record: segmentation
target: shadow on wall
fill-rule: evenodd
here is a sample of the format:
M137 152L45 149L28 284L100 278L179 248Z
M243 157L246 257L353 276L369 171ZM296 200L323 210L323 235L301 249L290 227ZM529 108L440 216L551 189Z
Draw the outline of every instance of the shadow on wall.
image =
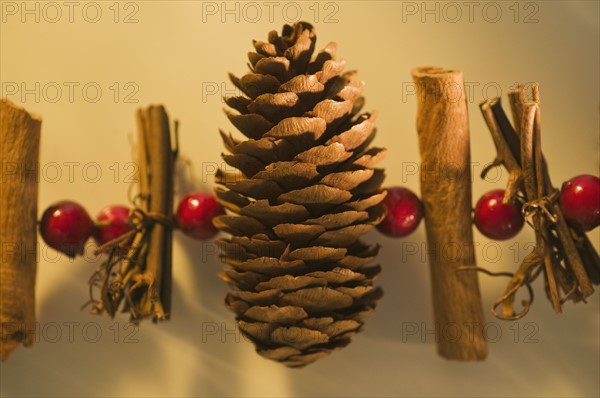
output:
M287 376L281 366L256 356L252 344L239 334L233 315L224 305L224 299L228 286L216 276L221 269L215 244L211 242L198 242L176 231L174 235L172 316L169 321L155 324L147 320L138 325L131 324L126 314L119 314L112 320L105 314L98 316L89 313L89 306L82 310L78 310L89 298L87 281L102 259L88 260L81 258L70 260L63 256L60 261L50 264L42 259L38 267L47 267L42 274L60 273L60 282L52 285L38 305L38 329L34 346L28 349L18 349L2 367L1 378L12 382L2 384L2 396L34 396L47 395L70 396L153 396L161 395L196 396L245 396L254 389L257 396L283 393L288 390ZM189 192L196 188L189 178L177 178L176 192ZM256 383L262 372L268 372L274 378L265 378L263 383Z

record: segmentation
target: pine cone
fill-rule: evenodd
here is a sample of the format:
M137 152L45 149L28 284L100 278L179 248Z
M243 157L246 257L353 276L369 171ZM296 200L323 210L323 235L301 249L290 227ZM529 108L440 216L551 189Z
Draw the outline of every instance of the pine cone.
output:
M225 99L228 106L237 112L225 111L231 122L248 139L240 140L220 131L229 154L223 154L224 161L240 172L228 173L220 170L215 180L226 188L217 187L216 195L229 214L215 218L214 223L219 229L232 235L230 239L219 240L223 261L229 265L219 276L235 288L225 299L229 308L236 313L240 331L255 343L258 354L291 367L302 367L349 343L352 335L358 332L382 295L381 289L372 285L373 278L380 272L380 266L366 266L377 254L379 246L367 246L358 239L382 220L385 211L381 202L387 193L381 189L385 172L371 167L384 157L386 149L368 147L375 135L375 114L358 114L365 100L361 95L364 85L354 71L342 72L346 62L335 60L336 43L330 43L311 60L316 40L314 28L309 24L300 22L293 26L285 25L280 37L275 30L269 33L267 42L254 41L255 52L249 54L251 72L240 78L230 75L232 81L245 95Z

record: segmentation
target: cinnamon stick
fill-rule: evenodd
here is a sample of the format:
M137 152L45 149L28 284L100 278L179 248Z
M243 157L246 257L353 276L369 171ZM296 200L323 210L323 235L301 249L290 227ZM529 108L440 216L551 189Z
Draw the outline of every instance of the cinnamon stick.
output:
M487 344L483 335L484 318L477 272L457 272L476 267L473 245L471 187L468 116L462 72L432 67L425 67L412 70L412 75L415 82L418 102L417 119L417 129L421 159L421 195L425 210L425 220L428 246L430 253L436 253L429 256L438 353L445 358L460 360L484 360L487 354ZM458 328L461 338L457 339L446 331ZM441 254L454 247L460 249L451 256Z
M520 169L520 155L511 148L505 138L507 134L504 130L508 127L504 124L502 129L496 119L496 115L502 115L503 113L500 103L500 98L490 101L484 101L480 106L483 116L492 136L497 152L497 156L490 166L483 170L481 178L485 178L486 173L493 167L503 164L509 173L507 187L503 201L505 203L513 201L523 182ZM492 108L500 108L495 110Z
M574 242L567 223L559 206L554 206L553 210L556 217L556 227L561 246L566 255L566 261L573 272L580 286L582 297L589 297L594 291L594 289L582 261L581 256ZM550 179L547 165L541 151L541 129L540 108L539 104L540 100L539 87L538 83L534 83L532 87L532 99L537 104L534 127L535 139L535 148L538 168L536 172L539 180L540 190L546 190L545 194L549 194L554 188ZM584 240L588 240L587 236L585 236ZM598 262L595 266L598 267Z
M168 117L164 106L151 106L144 110L140 110L138 114L144 121L146 127L144 131L146 146L139 149L148 151L149 164L145 166L149 172L148 187L149 199L148 208L149 212L159 214L168 219L172 219L173 195L173 150ZM172 233L170 227L159 222L155 222L150 233L148 252L146 260L146 273L153 279L142 302L143 313L152 316L154 320L167 319L170 312L171 280Z
M0 243L1 247L0 266L0 360L6 360L11 351L20 345L28 346L34 343L36 321L35 310L35 286L37 262L37 211L40 133L41 119L31 114L7 100L0 100L0 153L1 157L0 190Z
M529 200L533 200L545 197L546 193L542 170L540 137L539 128L534 127L538 111L538 103L529 102L520 104L522 121L520 125L521 139L522 174L523 176L526 196ZM545 218L536 216L533 220L534 229L539 232L536 236L536 245L542 254L548 292L553 307L556 313L561 313L561 306L557 283L555 279L553 261L552 263L551 251L546 249L547 242L549 242L548 231Z

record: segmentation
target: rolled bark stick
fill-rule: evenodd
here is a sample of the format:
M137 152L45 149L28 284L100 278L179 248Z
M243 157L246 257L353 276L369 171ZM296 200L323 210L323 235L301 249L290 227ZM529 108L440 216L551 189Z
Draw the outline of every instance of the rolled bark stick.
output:
M1 327L0 358L3 362L12 351L21 344L28 346L34 343L36 322L35 311L35 286L37 262L37 209L40 135L41 119L30 114L25 110L6 100L0 100L0 144L1 166L0 191L0 321Z
M148 163L140 167L140 171L148 173L149 179L145 176L140 178L140 190L146 190L149 195L148 211L161 214L167 219L171 219L173 203L173 149L168 116L165 109L161 104L138 110L138 117L145 126L144 133L145 146L140 146L139 151L147 151L145 155ZM172 248L172 229L158 222L153 225L149 238L148 254L146 260L146 272L150 274L153 282L147 294L142 301L142 314L152 316L153 320L161 320L168 319L170 314L172 274L171 266Z
M484 360L487 354L487 344L484 337L484 317L477 273L463 270L476 267L473 245L469 133L466 99L462 72L432 67L424 67L413 69L412 74L415 83L418 103L417 118L417 129L421 159L421 192L424 208L430 267L438 354L448 359L463 360Z

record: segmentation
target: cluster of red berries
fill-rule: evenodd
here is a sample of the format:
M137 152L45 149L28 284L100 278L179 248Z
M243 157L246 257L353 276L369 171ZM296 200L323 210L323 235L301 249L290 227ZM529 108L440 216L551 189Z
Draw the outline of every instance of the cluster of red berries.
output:
M133 229L131 217L133 209L119 205L105 207L98 215L95 223L90 217L87 211L80 205L72 201L61 201L50 206L44 212L39 225L41 236L47 245L71 257L82 254L86 243L92 236L99 246L100 246L125 234ZM218 233L212 222L212 218L225 212L212 195L197 192L186 195L179 204L175 216L174 224L185 234L196 239L209 239Z
M73 201L61 201L47 208L43 214L40 224L40 234L48 245L72 257L83 253L85 244L92 235L98 245L102 245L130 231L133 227L131 221L132 208L124 206L110 206L102 209L94 223L83 207ZM600 179L590 175L580 175L563 184L559 198L560 207L567 221L573 226L589 231L600 225ZM504 240L512 238L522 229L524 222L520 203L503 203L504 190L493 190L483 195L476 204L474 211L474 223L480 232L491 239ZM174 225L185 234L193 238L202 240L211 238L218 232L212 223L212 218L225 212L212 195L204 193L190 193L183 198L178 206ZM388 194L384 202L387 212L385 219L378 225L378 229L386 235L393 237L402 237L414 232L424 215L422 202L410 189L399 187L387 188Z
M559 204L564 217L572 226L589 231L600 225L600 179L590 175L580 175L564 183L559 196ZM518 234L523 227L524 221L519 202L503 204L504 190L493 190L483 195L478 201L474 210L474 224L482 234L491 239L502 240L510 239ZM387 210L387 216L378 226L379 230L386 235L393 237L403 237L414 231L418 226L423 216L423 206L418 197L411 190L401 187L387 188L388 194L384 202Z

